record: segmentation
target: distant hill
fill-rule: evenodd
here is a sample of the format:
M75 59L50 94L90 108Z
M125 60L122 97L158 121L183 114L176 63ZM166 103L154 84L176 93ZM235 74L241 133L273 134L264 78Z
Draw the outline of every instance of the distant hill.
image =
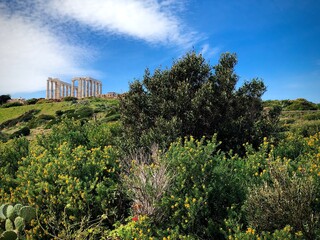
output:
M264 101L264 106L267 107L273 107L277 106L282 108L283 111L295 111L314 110L320 110L320 104L317 104L309 101L303 98L299 98L295 100L270 100Z

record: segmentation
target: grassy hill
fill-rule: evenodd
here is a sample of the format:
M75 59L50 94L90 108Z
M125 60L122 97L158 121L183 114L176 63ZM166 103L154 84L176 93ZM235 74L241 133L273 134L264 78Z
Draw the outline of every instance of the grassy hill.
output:
M58 101L40 100L35 104L2 108L0 108L0 139L4 140L21 135L33 135L41 133L50 128L55 124L61 121L62 118L68 118L92 120L108 122L109 121L115 121L119 119L119 110L118 112L119 101L115 99L88 98L90 99L56 102Z
M280 120L281 125L284 132L288 132L288 131L297 133L306 137L314 134L320 131L320 104L316 104L307 100L302 98L299 98L295 100L269 100L264 102L265 108L278 107L282 109Z

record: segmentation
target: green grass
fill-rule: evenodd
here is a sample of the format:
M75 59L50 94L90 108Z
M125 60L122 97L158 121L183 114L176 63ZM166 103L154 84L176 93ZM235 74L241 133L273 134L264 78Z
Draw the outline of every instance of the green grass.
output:
M68 102L54 102L29 105L20 106L7 108L0 108L0 124L10 119L16 118L20 116L26 112L36 108L41 111L36 115L51 115L55 116L56 111L61 110L63 111L73 109L80 108L84 106L88 106L94 109L102 106L103 105L107 107L113 106L117 106L119 104L119 100L115 99L108 99L95 98L80 100L76 103Z
M31 105L20 106L16 107L6 108L0 108L0 124L7 120L15 118L23 114L28 111L33 110L31 109L36 109L40 110L39 114L54 115L57 110L63 110L74 109L76 105L69 102L56 102L54 103L46 103Z

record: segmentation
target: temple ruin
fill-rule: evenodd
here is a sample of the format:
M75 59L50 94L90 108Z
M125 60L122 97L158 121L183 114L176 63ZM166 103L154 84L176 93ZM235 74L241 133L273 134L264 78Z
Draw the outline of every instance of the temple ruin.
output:
M47 81L46 99L59 99L70 96L73 97L80 98L93 97L97 97L101 95L102 93L102 82L98 80L96 80L90 77L78 77L72 78L72 84L64 82L57 78L51 78L49 77Z

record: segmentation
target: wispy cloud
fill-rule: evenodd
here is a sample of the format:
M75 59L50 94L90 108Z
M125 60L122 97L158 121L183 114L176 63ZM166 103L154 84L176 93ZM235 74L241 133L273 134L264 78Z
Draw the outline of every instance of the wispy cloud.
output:
M0 37L1 41L0 48L0 94L12 94L22 92L32 92L44 90L47 77L51 76L70 77L75 75L87 73L87 69L82 68L80 60L83 55L88 54L87 49L70 45L55 36L48 27L42 25L36 20L29 17L27 18L19 14L9 14L5 10L3 4L0 9Z
M184 46L190 46L194 38L194 33L186 30L181 20L176 15L173 10L182 7L181 1L173 0L160 1L154 0L65 0L53 0L45 7L54 15L71 19L88 26L97 31L102 31L108 33L121 35L143 40L155 44L170 44Z
M206 57L208 58L212 57L216 55L220 52L220 48L218 47L212 47L208 44L203 44L201 48L201 49L200 53Z

